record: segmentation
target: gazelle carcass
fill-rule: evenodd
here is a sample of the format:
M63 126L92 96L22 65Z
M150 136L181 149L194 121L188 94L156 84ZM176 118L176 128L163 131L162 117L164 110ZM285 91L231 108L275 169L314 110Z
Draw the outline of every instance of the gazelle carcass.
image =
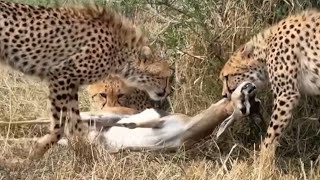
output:
M102 144L111 152L116 152L122 149L141 150L143 149L148 150L177 149L183 145L189 146L212 133L219 124L218 136L220 136L234 120L255 113L259 113L260 101L256 97L256 87L253 83L247 82L243 82L233 93L230 100L225 98L216 103L212 104L209 108L194 116L190 116L177 113L170 113L154 109L147 109L138 114L130 115L124 115L105 112L96 113L82 112L81 115L82 120L90 122L94 121L94 126L91 125L92 129L89 134L89 140L92 142L98 142Z

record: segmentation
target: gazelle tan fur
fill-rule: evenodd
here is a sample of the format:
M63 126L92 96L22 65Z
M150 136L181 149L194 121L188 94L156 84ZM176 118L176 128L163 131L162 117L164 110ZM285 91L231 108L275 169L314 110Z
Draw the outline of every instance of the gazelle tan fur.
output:
M93 127L93 130L90 132L89 139L94 142L97 140L105 146L107 150L114 152L124 149L139 150L144 149L149 150L172 149L178 149L183 143L187 147L195 143L200 139L210 135L219 124L221 124L219 128L219 135L236 119L250 114L251 108L257 104L254 103L260 103L255 98L256 86L252 83L244 82L233 92L231 101L225 98L216 103L213 104L207 109L195 116L188 116L183 114L175 113L172 114L154 109L147 109L140 113L133 115L117 115L107 112L102 112L98 114L94 114L87 112L80 113L82 120L86 121L93 120L97 126ZM114 123L115 127L109 127L113 125Z

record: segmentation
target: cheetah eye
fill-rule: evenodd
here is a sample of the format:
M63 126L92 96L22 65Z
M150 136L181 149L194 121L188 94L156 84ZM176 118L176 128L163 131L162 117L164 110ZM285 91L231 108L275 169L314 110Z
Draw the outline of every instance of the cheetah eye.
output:
M100 96L104 98L107 98L107 93L99 93Z

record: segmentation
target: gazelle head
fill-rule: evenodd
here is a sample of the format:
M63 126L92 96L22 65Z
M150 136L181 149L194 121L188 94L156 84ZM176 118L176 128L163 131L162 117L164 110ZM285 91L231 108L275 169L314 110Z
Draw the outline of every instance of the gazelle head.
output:
M231 95L231 102L233 103L233 107L234 109L233 113L220 124L217 134L217 138L233 123L235 119L239 119L243 117L247 116L253 113L260 113L260 105L261 101L260 100L256 98L256 95L257 89L254 83L246 81L240 84Z

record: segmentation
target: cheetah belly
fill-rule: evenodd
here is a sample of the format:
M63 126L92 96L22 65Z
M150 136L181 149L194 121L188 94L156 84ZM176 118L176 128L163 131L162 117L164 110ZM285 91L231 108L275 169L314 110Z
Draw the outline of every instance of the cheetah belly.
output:
M320 95L320 75L319 75L313 70L318 67L315 64L311 63L307 64L303 64L301 72L298 75L298 86L300 93L310 95ZM320 73L320 70L319 71Z

